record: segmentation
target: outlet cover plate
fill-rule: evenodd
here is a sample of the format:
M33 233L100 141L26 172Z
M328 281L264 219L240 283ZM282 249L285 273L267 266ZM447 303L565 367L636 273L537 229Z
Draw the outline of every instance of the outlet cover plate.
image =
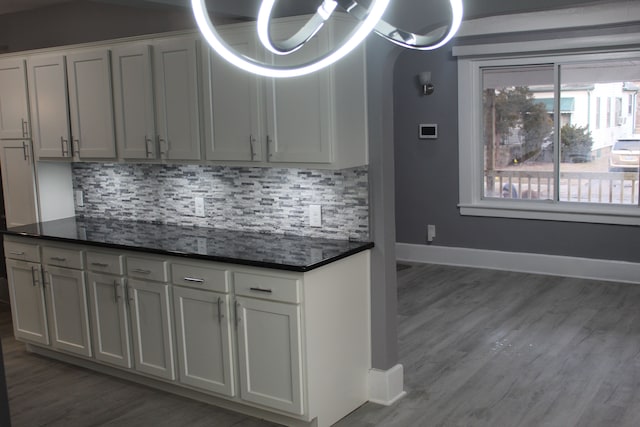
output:
M195 216L200 217L205 217L204 198L202 197L195 197Z
M321 227L322 225L322 212L321 205L309 205L309 214L310 226L313 227Z

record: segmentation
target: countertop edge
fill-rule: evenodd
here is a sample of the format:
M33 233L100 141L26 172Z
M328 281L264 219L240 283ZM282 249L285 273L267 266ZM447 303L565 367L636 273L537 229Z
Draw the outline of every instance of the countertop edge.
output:
M9 230L0 229L0 234L9 236L30 238L65 243L76 244L109 249L118 249L130 251L187 258L192 259L218 262L255 267L305 273L364 251L371 249L375 246L373 242L361 242L362 246L348 250L340 254L313 264L304 266L296 265L274 263L237 258L233 258L167 250L100 242L34 234L22 232L16 232Z

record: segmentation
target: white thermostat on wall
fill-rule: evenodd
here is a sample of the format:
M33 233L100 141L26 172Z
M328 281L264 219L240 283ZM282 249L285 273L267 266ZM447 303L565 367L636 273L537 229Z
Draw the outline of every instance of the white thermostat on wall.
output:
M422 139L437 139L438 137L438 125L436 124L420 124L419 127L419 138Z

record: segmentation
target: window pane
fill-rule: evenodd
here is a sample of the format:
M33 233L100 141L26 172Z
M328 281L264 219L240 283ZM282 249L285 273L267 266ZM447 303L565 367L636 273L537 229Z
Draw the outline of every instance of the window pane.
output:
M567 119L562 121L560 152L560 201L571 202L637 205L639 189L638 178L638 159L640 155L640 136L634 135L636 111L635 94L640 88L640 61L627 60L623 61L617 60L562 65L560 70L561 98L575 99L572 110L566 111ZM599 118L598 99L606 100L605 117Z
M483 84L484 177L483 194L485 198L554 199L554 145L553 141L554 79L553 65L540 65L538 66L519 66L500 68L486 68L482 70Z

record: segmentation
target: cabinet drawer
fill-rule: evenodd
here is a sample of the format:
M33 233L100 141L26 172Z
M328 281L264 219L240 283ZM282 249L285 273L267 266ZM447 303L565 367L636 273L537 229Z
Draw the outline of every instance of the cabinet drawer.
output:
M49 265L77 269L83 269L84 265L83 263L82 250L68 249L56 247L52 247L44 246L42 251L43 259L43 263Z
M92 251L86 253L87 263L87 269L93 271L107 274L120 275L124 274L123 259L123 255L112 254L97 252L90 252Z
M192 287L227 293L229 289L226 270L218 269L209 267L185 264L179 264L173 263L171 268L172 284Z
M167 262L162 260L141 258L131 257L127 257L126 263L127 265L127 276L132 277L155 281L165 282L168 280L167 267Z
M39 247L35 245L6 241L4 243L5 255L7 258L33 262L40 263L40 258Z
M298 303L301 301L300 288L300 281L295 279L260 275L248 273L234 273L235 294L259 298L288 302Z

